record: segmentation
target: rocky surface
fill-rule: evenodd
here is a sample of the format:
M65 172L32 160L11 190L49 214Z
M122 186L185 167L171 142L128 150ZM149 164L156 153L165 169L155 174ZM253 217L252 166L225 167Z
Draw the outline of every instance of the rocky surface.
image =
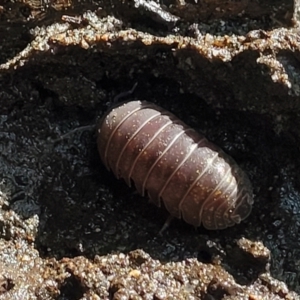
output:
M140 0L130 1L25 1L0 1L0 171L0 299L300 299L300 246L299 233L300 221L299 172L300 106L298 1L170 1L160 2ZM154 102L173 112L188 124L200 131L230 154L248 174L254 187L255 201L252 214L241 224L223 231L208 231L202 228L195 229L179 220L174 220L162 236L157 234L167 218L166 211L151 205L122 182L115 179L101 164L96 148L95 125L115 95L131 88L136 81L138 85L133 97ZM89 125L91 129L74 130Z

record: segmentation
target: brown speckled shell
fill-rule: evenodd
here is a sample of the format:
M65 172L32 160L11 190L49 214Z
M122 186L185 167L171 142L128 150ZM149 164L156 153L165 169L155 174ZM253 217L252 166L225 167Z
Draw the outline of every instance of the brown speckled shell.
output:
M147 192L152 202L158 206L163 202L166 208L172 216L184 219L187 223L197 226L203 225L206 229L223 229L238 223L249 215L251 211L253 200L252 188L249 179L232 158L227 155L218 147L181 121L171 113L152 103L144 101L131 101L119 105L109 110L100 122L98 130L98 149L102 160L106 167L114 173L117 178L123 178L130 187L132 179L139 193L143 196Z

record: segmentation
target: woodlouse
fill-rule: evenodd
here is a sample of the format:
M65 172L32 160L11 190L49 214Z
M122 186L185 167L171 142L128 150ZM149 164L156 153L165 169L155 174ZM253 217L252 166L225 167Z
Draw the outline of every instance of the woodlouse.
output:
M147 191L151 201L159 207L162 200L166 208L172 216L184 219L187 223L197 226L203 225L206 229L222 229L238 223L250 214L253 201L253 197L251 184L247 176L238 166L234 160L222 151L219 147L208 141L205 137L186 125L171 113L152 103L145 101L130 101L118 105L110 109L101 119L98 130L98 148L101 158L107 169L112 171L117 178L123 178L130 187L132 179L138 192L142 195Z

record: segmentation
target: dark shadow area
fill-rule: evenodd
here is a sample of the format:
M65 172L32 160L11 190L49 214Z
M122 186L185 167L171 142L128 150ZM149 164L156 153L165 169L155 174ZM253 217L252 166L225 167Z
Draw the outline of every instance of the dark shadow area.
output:
M87 289L88 288L83 288L79 280L72 274L71 275L71 276L66 279L62 285L60 289L60 295L55 299L60 300L68 299L77 300L82 299L83 296Z
M15 285L13 280L9 278L8 279L5 275L1 275L0 282L0 295L2 295L8 292L12 289L13 289Z

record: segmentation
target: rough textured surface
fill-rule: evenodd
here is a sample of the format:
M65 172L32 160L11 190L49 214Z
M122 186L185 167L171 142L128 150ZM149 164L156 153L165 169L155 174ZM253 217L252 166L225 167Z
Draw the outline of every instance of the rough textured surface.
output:
M300 44L298 23L299 1L197 1L164 1L164 5L158 2L137 0L133 1L8 1L0 4L0 154L0 248L0 299L166 299L168 295L179 295L177 299L299 299L300 242L299 237L300 216L299 185L300 94L299 79ZM171 111L193 128L198 129L232 156L248 174L254 187L255 201L251 216L242 224L221 232L209 232L202 228L196 230L175 220L162 236L157 235L168 214L149 204L106 171L97 154L95 130L70 132L83 125L95 125L115 95L131 88L135 81L139 83L133 98L151 101Z

